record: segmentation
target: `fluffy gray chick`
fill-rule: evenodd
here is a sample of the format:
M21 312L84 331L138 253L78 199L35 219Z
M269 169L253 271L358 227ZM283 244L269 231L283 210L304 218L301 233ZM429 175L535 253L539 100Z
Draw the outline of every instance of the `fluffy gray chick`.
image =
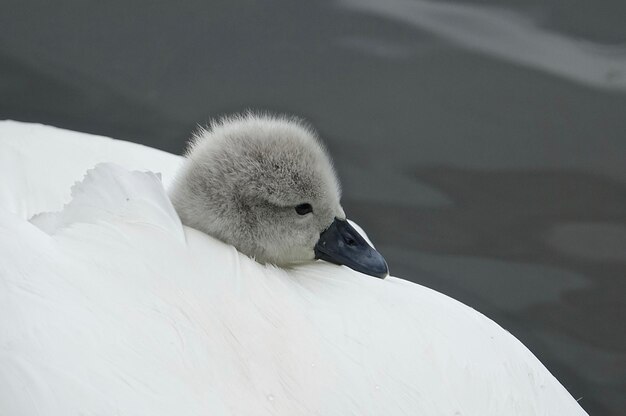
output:
M196 133L186 154L186 160L170 191L172 201L183 223L206 233L234 246L240 251L262 263L271 263L282 266L321 258L339 264L345 264L356 270L381 277L388 273L385 261L348 223L340 203L340 187L328 155L311 128L295 118L249 114L222 118Z

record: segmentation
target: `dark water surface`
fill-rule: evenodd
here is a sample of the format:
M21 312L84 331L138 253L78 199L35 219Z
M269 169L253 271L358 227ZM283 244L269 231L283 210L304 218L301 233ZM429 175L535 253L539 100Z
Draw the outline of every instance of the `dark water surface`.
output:
M353 0L308 2L280 1L80 2L3 1L0 16L0 118L33 121L135 141L179 154L194 126L221 114L251 108L293 113L306 117L320 130L335 160L343 185L345 211L366 229L389 262L392 273L446 293L491 317L527 345L592 415L622 415L626 406L626 22L626 1L469 1Z

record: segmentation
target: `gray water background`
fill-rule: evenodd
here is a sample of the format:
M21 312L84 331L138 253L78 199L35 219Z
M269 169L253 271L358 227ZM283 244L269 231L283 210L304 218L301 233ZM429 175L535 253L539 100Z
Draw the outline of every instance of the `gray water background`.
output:
M393 274L446 293L492 318L527 345L591 415L624 415L626 400L626 2L581 0L433 1L404 0L282 1L2 1L0 16L0 118L32 121L134 141L179 154L192 130L216 116L249 108L301 115L313 123L327 143L344 186L343 204L349 216L363 226L388 260Z

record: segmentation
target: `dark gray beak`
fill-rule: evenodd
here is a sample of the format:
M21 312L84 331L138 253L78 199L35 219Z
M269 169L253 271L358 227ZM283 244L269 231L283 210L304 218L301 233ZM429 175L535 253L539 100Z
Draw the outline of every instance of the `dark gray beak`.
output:
M315 247L315 258L327 261L335 264L344 265L359 272L372 276L384 279L388 274L388 267L386 262L382 255L369 245L361 235L349 224L347 220L341 220L336 217L333 222L326 230L321 233L320 238Z

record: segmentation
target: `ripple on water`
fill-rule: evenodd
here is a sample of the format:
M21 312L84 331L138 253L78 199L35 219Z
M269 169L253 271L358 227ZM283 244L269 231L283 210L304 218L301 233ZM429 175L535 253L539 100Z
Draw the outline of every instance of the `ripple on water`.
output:
M547 244L551 247L562 253L573 256L581 257L588 260L603 261L615 261L626 262L626 225L617 223L605 222L576 222L574 223L563 223L553 226L547 233L546 240Z

